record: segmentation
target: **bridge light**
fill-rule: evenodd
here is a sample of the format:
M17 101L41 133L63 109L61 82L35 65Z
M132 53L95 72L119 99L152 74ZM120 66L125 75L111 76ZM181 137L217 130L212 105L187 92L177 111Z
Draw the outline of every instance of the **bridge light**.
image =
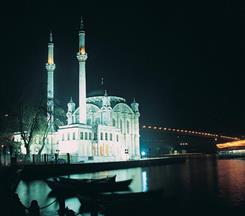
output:
M150 129L153 127L149 126L147 127Z
M161 127L157 128L160 130L163 128Z
M144 126L143 124L142 128L146 128L145 124Z
M167 130L167 128L164 128L164 130Z

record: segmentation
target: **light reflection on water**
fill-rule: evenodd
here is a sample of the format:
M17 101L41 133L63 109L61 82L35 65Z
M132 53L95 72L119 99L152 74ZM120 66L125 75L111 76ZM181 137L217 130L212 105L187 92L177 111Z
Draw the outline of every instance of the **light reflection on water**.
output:
M163 188L165 197L178 197L183 205L190 203L204 201L217 200L224 203L225 205L238 206L244 205L245 201L245 160L218 160L206 158L207 159L196 159L188 160L182 164L177 164L149 167L125 169L83 174L74 174L65 177L76 178L97 178L110 175L117 175L116 179L117 181L133 178L133 181L130 186L132 192L144 191ZM40 207L44 206L52 202L55 198L47 197L50 190L44 181L35 181L28 183L21 181L17 189L17 192L22 202L25 206L29 206L31 201L34 199L38 200ZM78 198L71 198L66 200L66 205L75 211L78 212L80 205ZM55 212L58 208L58 204L56 203L43 210L43 215L48 215L47 212Z

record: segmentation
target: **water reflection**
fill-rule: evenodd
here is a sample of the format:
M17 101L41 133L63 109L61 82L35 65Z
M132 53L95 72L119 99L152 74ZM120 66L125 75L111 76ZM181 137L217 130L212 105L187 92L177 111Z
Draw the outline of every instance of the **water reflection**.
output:
M219 192L218 196L222 199L229 205L240 206L245 204L245 160L222 160L218 161L218 171L217 175L218 175Z
M197 159L187 160L185 163L141 168L123 169L119 170L105 171L95 173L77 174L66 176L72 178L97 178L110 175L117 175L116 180L118 181L133 178L133 181L130 186L131 192L136 192L160 189L164 188L164 196L167 198L174 198L176 205L183 206L181 207L200 205L205 203L205 207L210 207L219 205L228 206L242 206L245 202L245 160L218 160L210 158L206 158L202 159ZM52 202L56 198L48 197L50 190L44 181L35 181L28 183L21 181L17 188L17 192L19 195L21 200L25 206L29 206L32 200L34 199L38 200L40 207L44 206ZM78 212L80 205L78 198L70 198L65 201L67 206L77 212ZM43 215L48 215L48 212L56 211L59 207L57 203L43 210Z

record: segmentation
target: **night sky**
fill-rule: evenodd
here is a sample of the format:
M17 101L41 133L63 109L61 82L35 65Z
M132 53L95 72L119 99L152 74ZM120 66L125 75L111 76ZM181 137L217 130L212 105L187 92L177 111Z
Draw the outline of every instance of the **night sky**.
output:
M165 1L160 4L153 1L113 1L114 3L106 1L74 1L70 0L65 3L58 1L22 1L18 3L13 1L1 5L3 12L0 16L1 32L1 77L0 82L1 102L0 115L14 111L20 102L34 101L38 102L46 79L47 46L49 33L52 29L55 46L55 97L65 109L71 95L78 105L78 63L76 56L78 49L78 33L81 14L84 18L86 35L86 47L88 58L86 67L87 83L87 93L100 88L100 81L102 76L109 95L123 96L130 104L134 96L140 105L141 123L161 126L223 133L229 135L243 135L245 130L245 90L244 85L245 75L245 5L235 5L230 1L188 1Z

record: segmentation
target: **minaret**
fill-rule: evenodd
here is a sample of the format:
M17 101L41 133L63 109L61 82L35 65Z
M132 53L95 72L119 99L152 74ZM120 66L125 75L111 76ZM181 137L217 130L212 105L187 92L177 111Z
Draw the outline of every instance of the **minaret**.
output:
M48 111L47 117L49 122L50 130L53 131L54 131L54 85L53 76L55 68L54 59L54 46L53 42L52 33L50 33L50 36L48 46L48 61L46 65L47 73L47 113Z
M87 53L85 51L85 34L83 20L81 16L81 21L79 33L79 51L77 54L77 58L79 62L79 123L83 123L86 124L86 78L85 65L87 57Z
M75 109L75 104L72 99L73 98L71 98L69 103L67 104L68 108L68 111L66 115L67 117L67 121L68 125L73 124L73 118L72 114L74 113Z
M132 103L131 102L131 107L135 115L133 117L133 124L134 130L132 130L136 133L132 134L133 136L133 144L132 153L134 157L139 158L140 158L140 142L139 125L139 119L140 115L139 108L139 104L135 101L135 97Z

